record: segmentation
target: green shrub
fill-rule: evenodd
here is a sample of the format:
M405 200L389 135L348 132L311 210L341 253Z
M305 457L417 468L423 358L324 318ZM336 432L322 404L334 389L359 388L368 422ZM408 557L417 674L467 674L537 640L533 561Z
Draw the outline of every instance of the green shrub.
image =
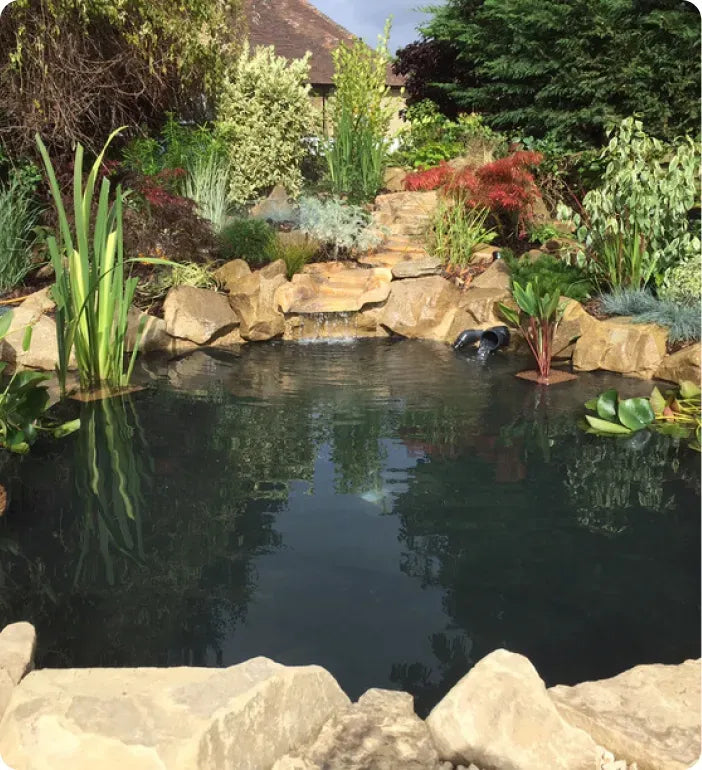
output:
M581 268L569 264L551 255L544 254L532 262L526 256L519 259L503 253L503 257L511 272L512 281L521 285L525 285L536 280L543 291L560 296L566 296L579 301L584 301L590 296L593 287L586 271Z
M570 217L576 225L578 237L586 249L581 258L586 257L597 281L603 286L640 288L652 282L660 285L667 270L679 263L696 255L702 247L698 233L690 228L688 214L697 201L700 159L697 144L688 137L671 147L646 134L640 121L628 117L610 136L610 141L601 156L606 165L602 185L584 196L582 216L564 210L559 218Z
M187 286L214 290L219 286L208 265L192 262L185 262L157 268L149 280L141 283L138 287L136 292L140 299L147 303L165 296L171 288L178 286Z
M662 286L659 292L661 298L684 304L699 304L702 294L702 251L683 260L666 273Z
M346 203L337 198L322 199L311 197L302 197L299 202L300 229L327 248L333 258L338 258L342 253L354 250L361 252L368 251L380 243L382 237L371 225L370 215L361 207Z
M0 292L5 292L19 285L32 267L32 246L36 240L35 229L38 217L38 211L30 188L14 177L6 186L0 185Z
M671 343L700 341L702 328L702 311L699 300L696 305L658 298L645 289L621 289L601 297L601 309L609 315L631 316L634 323L655 323L669 328L668 338Z
M496 231L485 226L489 213L487 209L470 207L460 200L454 202L442 200L436 211L428 243L428 249L431 254L447 263L463 267L469 264L475 247L480 244L493 242L497 235Z
M299 240L288 240L278 234L271 242L267 251L269 261L273 262L281 259L285 262L287 275L288 279L292 279L295 274L301 271L306 264L313 260L319 251L319 244L313 240L307 239L303 241Z
M226 81L217 116L217 131L228 146L231 163L230 198L233 203L241 205L251 202L276 184L280 184L293 196L298 194L302 183L300 167L306 151L302 139L314 131L316 113L309 96L309 57L290 61L275 55L273 47L257 48L253 56L245 44L231 77Z
M269 261L268 250L275 236L274 232L268 223L262 220L250 218L238 218L233 220L223 228L220 234L221 250L221 255L225 260L242 259L253 266L265 264Z
M336 195L345 196L355 203L371 200L382 186L388 143L388 133L394 109L388 98L390 93L386 85L388 66L390 62L388 47L391 23L388 19L375 51L359 38L350 43L343 42L333 52L334 66L334 93L329 105L333 138L328 141L326 154L331 191Z

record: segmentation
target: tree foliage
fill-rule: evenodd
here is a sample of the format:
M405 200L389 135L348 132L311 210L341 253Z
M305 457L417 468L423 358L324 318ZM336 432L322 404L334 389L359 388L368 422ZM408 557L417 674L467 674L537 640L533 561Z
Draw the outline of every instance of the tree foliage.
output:
M96 151L116 125L155 126L170 109L186 117L200 115L216 97L234 51L239 21L238 0L183 0L175 4L168 0L15 0L0 17L0 140L10 154L19 155L33 152L35 132L39 132L54 156L68 155L77 140Z
M547 0L449 0L446 4L432 8L433 15L422 31L428 48L414 44L399 53L399 68L409 76L409 93L424 93L438 88L455 109L483 112L494 128L539 137L548 136L574 147L602 144L607 126L633 114L640 115L648 132L668 140L679 133L696 131L699 125L700 37L699 14L692 4L679 0ZM455 63L448 67L450 55L432 58L427 51L451 49ZM421 68L426 60L430 65L424 74Z

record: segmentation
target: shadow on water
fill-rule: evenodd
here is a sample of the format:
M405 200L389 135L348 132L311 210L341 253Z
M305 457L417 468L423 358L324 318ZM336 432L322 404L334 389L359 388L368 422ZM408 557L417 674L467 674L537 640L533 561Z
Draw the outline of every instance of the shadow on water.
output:
M614 383L626 396L641 392L642 383L593 374L548 390L513 378L525 362L497 355L484 365L433 343L367 341L345 345L253 345L238 356L197 353L177 361L145 360L139 377L151 387L131 397L82 406L83 430L63 442L38 445L27 458L2 458L2 481L11 495L7 513L0 523L2 622L28 618L39 626L39 665L229 665L262 653L288 664L318 663L329 668L353 698L371 686L401 687L414 693L422 714L481 657L500 645L529 655L548 684L609 676L639 662L673 662L699 655L699 530L700 478L698 457L662 435L628 444L585 435L574 425L585 400Z

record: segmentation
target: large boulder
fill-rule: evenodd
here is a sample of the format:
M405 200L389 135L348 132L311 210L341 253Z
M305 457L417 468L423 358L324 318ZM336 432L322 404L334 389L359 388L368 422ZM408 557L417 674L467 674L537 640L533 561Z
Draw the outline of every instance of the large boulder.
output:
M338 711L349 706L349 700L329 673L317 666L285 667L263 657L225 669L196 668L41 670L27 675L15 690L0 728L0 754L13 770L235 770L269 770L279 758L312 742L324 724Z
M466 764L473 762L480 767L511 770L593 770L598 753L596 744L587 733L569 724L558 712L537 672L526 657L500 649L486 656L471 669L430 713L427 723L441 759Z
M424 338L445 341L455 316L460 298L460 291L451 283L439 275L392 282L390 295L380 315L380 323L390 331L395 334L410 338Z
M294 222L298 217L296 206L291 201L285 188L281 185L275 185L268 197L258 203L251 208L250 214L253 218L269 220L276 223L289 222Z
M187 286L180 286L170 289L164 303L164 318L167 331L171 336L189 340L200 345L208 343L214 338L232 331L238 325L238 318L232 309L226 296L209 290Z
M275 306L285 313L305 314L328 313L345 313L359 311L366 305L384 302L390 293L390 284L392 277L390 270L382 268L369 269L349 268L341 263L327 263L308 267L316 269L294 275L292 281L281 286L277 291L275 297Z
M685 380L691 381L698 384L702 383L701 370L701 343L696 343L664 357L654 376L658 379L674 382L678 384Z
M235 259L229 261L215 271L214 276L220 285L230 293L236 291L238 286L242 279L251 274L251 270L247 262L242 259Z
M167 332L165 320L131 307L128 313L128 324L125 339L125 350L130 353L134 348L140 326L143 325L139 342L139 352L170 351L175 339Z
M474 278L470 285L471 288L480 289L491 289L509 292L511 285L511 274L509 269L503 260L496 260L481 274Z
M0 633L0 718L4 712L7 706L14 688L33 667L36 644L36 633L34 627L28 622L19 622L6 626Z
M296 756L287 756L275 764L273 770L291 770L297 766L301 768L331 768L338 770L437 770L438 756L427 727L414 713L413 698L408 693L371 689L347 710L339 711L325 725L314 743Z
M499 307L500 303L507 303L511 296L508 290L489 288L469 288L461 294L458 304L458 308L446 339L447 342L452 342L464 329L484 329L507 324L501 314Z
M700 758L700 679L702 672L700 660L690 660L680 665L641 665L609 679L583 683L572 687L560 686L549 688L549 694L562 716L571 724L586 731L598 742L620 759L637 763L638 770L686 770Z
M389 192L400 192L404 191L404 182L408 172L403 167L388 167L385 171L384 175L383 188Z
M255 341L263 341L283 335L285 323L284 315L277 309L276 291L287 283L285 262L279 259L260 270L244 277L230 295L229 301L239 320L241 336L246 340Z
M580 337L575 344L573 355L573 364L575 369L581 371L606 370L644 379L651 379L659 369L666 354L667 330L655 324L637 324L626 318L612 318L602 321L590 317L583 320Z
M425 192L395 192L378 196L375 201L374 221L379 226L387 229L390 234L408 237L420 237L425 235L429 228L433 217L438 206L439 199L436 190Z
M581 304L573 299L562 296L560 301L564 309L563 315L555 334L553 344L554 356L558 358L572 358L576 342L587 328L592 318Z

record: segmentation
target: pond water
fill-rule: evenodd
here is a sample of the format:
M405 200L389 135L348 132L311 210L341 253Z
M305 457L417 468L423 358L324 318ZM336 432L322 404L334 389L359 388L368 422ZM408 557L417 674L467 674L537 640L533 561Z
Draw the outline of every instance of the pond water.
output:
M245 347L239 357L200 352L176 362L144 361L138 378L149 387L125 399L62 407L69 413L82 411L82 431L62 441L39 443L26 458L2 456L2 477L10 502L0 525L0 621L31 620L39 631L38 666L230 665L261 654L287 664L317 663L329 669L352 698L372 686L409 689L423 714L479 659L499 646L528 655L549 685L610 676L638 663L675 662L700 655L700 456L660 435L632 444L585 435L575 426L584 401L612 384L628 395L647 392L649 384L608 376L582 375L577 381L544 390L512 376L526 361L495 357L484 366L427 342L362 341L345 344L271 344Z

